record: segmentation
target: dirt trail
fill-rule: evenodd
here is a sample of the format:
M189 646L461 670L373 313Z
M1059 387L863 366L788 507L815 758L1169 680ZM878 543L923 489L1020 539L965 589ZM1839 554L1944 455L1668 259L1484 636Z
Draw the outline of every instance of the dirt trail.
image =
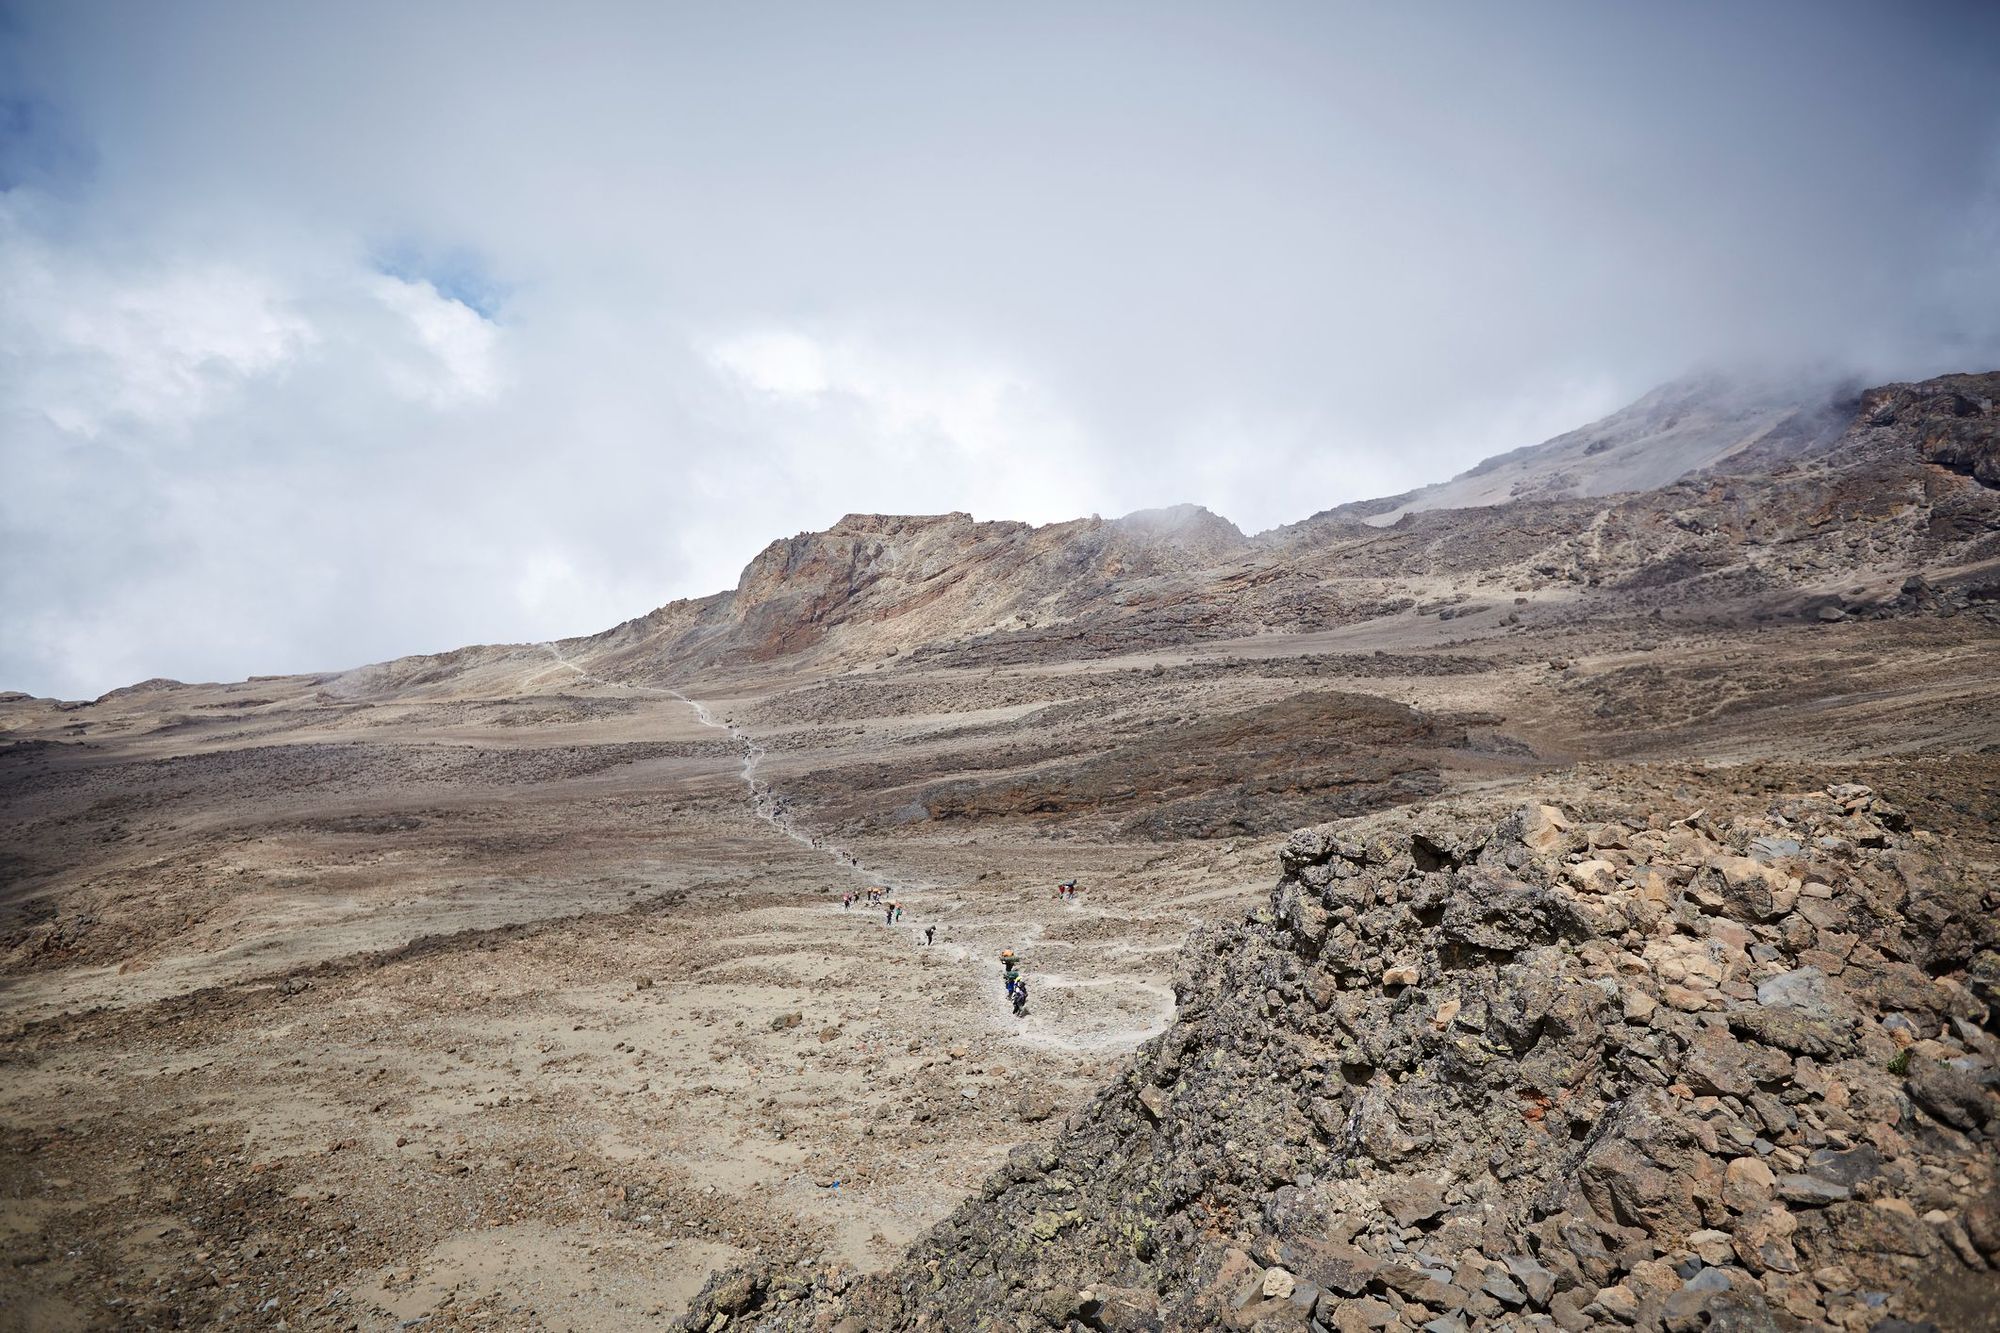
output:
M757 774L769 751L746 729L717 718L707 704L674 688L623 682L597 676L547 642L539 646L584 682L605 688L665 695L685 704L703 726L726 733L742 755L740 774L753 814L784 836L827 857L863 885L886 888L894 901L910 898L905 919L895 924L915 936L930 919L954 942L933 946L966 968L961 1003L974 1016L982 1035L1007 1037L1030 1046L1086 1056L1128 1051L1168 1027L1177 1008L1172 989L1156 982L1103 969L1107 957L1142 958L1173 952L1177 943L1138 947L1121 940L1080 945L1045 939L1045 922L1024 919L1020 912L975 913L957 890L867 864L854 851L797 825L782 796ZM1027 1018L1014 1017L999 982L996 960L1002 947L1017 949L1031 966L1023 966L1031 998ZM1066 914L1108 921L1119 920L1119 914L1070 901ZM877 909L864 901L840 915L866 920ZM1047 966L1053 957L1068 961L1075 954L1081 974ZM798 909L815 920L824 916L824 908ZM1093 992L1106 993L1092 1003L1073 1002ZM987 986L986 968L995 968Z

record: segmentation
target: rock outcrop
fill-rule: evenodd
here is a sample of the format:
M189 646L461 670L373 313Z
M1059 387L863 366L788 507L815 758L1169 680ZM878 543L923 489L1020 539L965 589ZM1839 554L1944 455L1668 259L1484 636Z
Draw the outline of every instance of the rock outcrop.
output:
M1125 655L1261 633L1310 633L1396 616L1509 623L1518 594L1547 594L1571 618L1674 612L1721 623L2000 612L2000 374L1960 375L1804 400L1696 402L1670 386L1604 423L1473 469L1475 478L1575 454L1593 464L1588 485L1567 469L1499 493L1443 492L1418 505L1404 497L1345 506L1252 538L1196 505L1045 525L978 521L963 513L929 516L849 515L830 528L773 542L747 566L735 590L670 604L602 633L554 645L566 660L605 679L670 684L756 673L779 661L805 671L879 664L893 658L964 667ZM326 678L331 699L442 696L550 665L540 644L411 657ZM1450 587L1428 598L1410 595L1412 582ZM1687 447L1654 454L1668 435Z
M1872 432L1898 432L1913 437L1920 457L1926 461L1971 476L1987 487L2000 487L2000 373L1946 376L1917 385L1894 385L1869 391L1862 400L1858 419Z
M683 1324L689 1329L1352 1330L1383 1328L1891 1329L1972 1326L2000 1296L2000 1094L2000 924L1994 890L1963 874L1943 847L1861 786L1778 799L1757 816L1642 814L1592 823L1540 804L1491 820L1407 811L1357 840L1335 825L1294 834L1268 907L1240 925L1198 932L1183 955L1178 1019L1049 1142L1028 1145L890 1273L859 1281L843 1271L736 1271L713 1283Z

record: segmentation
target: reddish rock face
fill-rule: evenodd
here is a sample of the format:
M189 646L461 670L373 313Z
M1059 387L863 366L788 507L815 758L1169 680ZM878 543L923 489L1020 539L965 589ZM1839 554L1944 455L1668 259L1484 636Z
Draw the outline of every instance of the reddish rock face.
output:
M625 678L674 675L784 659L821 668L919 651L941 666L1060 660L1142 651L1264 632L1311 632L1393 615L1499 618L1504 607L1463 594L1428 600L1407 595L1408 579L1443 578L1586 598L1599 614L1697 608L1706 616L1835 622L1851 614L1899 614L1984 605L2000 518L2000 374L1955 376L1875 389L1848 403L1845 430L1829 428L1828 406L1807 426L1786 417L1714 465L1650 489L1591 498L1548 486L1480 501L1483 507L1410 511L1385 527L1367 505L1337 510L1252 538L1197 506L1048 525L977 521L964 512L933 516L848 515L830 529L774 542L749 565L732 593L668 607L577 647ZM1872 594L1853 606L1821 586L1859 567L1950 570L1951 586ZM1517 454L1573 449L1590 429ZM1658 426L1694 409L1677 398Z

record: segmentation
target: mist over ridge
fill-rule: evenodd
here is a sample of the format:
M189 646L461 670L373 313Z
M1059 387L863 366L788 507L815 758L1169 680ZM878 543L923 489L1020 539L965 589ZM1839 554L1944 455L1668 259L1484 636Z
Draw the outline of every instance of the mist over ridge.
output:
M1255 533L1346 503L1403 493L1609 414L1694 367L1810 366L1869 384L2000 365L1995 14L1975 4L1891 14L1859 4L1619 13L1551 5L1511 13L1270 4L1239 13L1143 7L771 10L768 22L603 3L557 21L526 8L368 6L283 13L256 5L10 5L0 29L0 76L15 90L0 138L0 444L8 465L0 681L39 692L89 694L152 674L210 678L377 659L465 642L584 633L663 600L723 589L771 535L823 529L844 512L971 512L1038 523L1196 502Z

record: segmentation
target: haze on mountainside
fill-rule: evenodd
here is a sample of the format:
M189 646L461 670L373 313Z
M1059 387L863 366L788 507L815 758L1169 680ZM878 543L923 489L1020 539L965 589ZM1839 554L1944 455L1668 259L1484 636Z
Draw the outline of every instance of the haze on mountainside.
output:
M1795 394L1996 364L1995 17L1988 6L1788 5L1609 14L1597 8L1159 7L779 7L752 14L628 7L77 5L10 3L0 24L0 437L9 483L0 499L0 685L84 697L136 680L333 669L456 644L589 633L671 599L722 590L769 538L829 527L842 513L953 512L1036 523L1197 502L1251 532L1431 483L1614 410L1699 367L1780 380ZM1667 470L1627 458L1634 483Z

